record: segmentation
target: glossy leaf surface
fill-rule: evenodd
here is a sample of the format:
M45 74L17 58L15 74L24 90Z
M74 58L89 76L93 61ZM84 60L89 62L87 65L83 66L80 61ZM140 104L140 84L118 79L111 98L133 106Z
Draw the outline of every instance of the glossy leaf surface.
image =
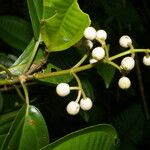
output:
M11 74L17 75L21 74L24 70L26 66L26 64L29 60L32 55L35 44L35 42L33 38L30 43L28 45L24 51L20 56L10 68L9 70L13 73Z
M37 150L48 144L49 140L48 133L47 129L46 124L41 114L38 109L33 106L28 106L24 105L19 112L14 121L8 133L1 149L4 150L10 149L19 150L24 150L31 149L32 146L32 150Z
M81 11L78 5L77 0L64 0L66 1L58 0L51 0L51 5L54 9L56 13L54 16L46 20L43 20L41 30L42 37L48 49L48 51L52 52L53 51L59 51L64 50L70 47L80 40L82 38L83 34L85 28L90 25L90 21L89 16Z
M27 0L29 12L32 25L32 26L34 32L34 36L36 40L38 39L40 31L40 20L42 19L43 11L43 0Z
M117 134L114 128L110 125L103 124L101 125L97 125L92 127L86 128L76 132L70 134L64 137L49 145L42 149L43 150L75 150L79 149L86 150L110 150L116 149L117 144L116 143L117 138Z

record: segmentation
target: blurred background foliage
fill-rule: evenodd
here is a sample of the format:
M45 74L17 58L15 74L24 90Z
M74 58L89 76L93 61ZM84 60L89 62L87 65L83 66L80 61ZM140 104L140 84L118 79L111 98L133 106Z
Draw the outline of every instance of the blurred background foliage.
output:
M125 91L120 90L117 85L118 78L121 76L119 72L116 72L109 88L106 88L103 80L94 68L93 69L79 74L83 84L86 94L92 98L94 102L94 107L89 113L82 112L76 116L70 116L66 113L65 108L68 102L73 99L76 93L72 93L66 98L60 98L56 95L54 86L41 83L29 85L29 88L31 103L38 107L41 111L47 123L50 135L50 140L53 141L71 132L82 128L88 126L101 123L109 123L114 125L118 132L120 139L120 150L137 150L150 149L150 120L146 117L143 99L148 103L146 105L148 109L150 105L150 94L149 90L150 80L150 69L146 67L142 64L142 60L143 54L136 56L137 63L135 68L129 75L132 82L132 86L129 90ZM149 27L150 13L150 6L148 0L79 0L79 5L84 12L88 13L92 21L92 26L98 29L103 29L107 31L108 35L107 43L110 43L110 54L113 55L125 50L119 46L118 39L124 34L130 35L134 42L134 46L137 48L150 48L150 31ZM0 0L0 16L16 16L30 22L29 16L27 8L26 0ZM21 100L13 88L8 91L4 91L0 93L0 112L1 114L18 109L22 104ZM64 66L71 67L81 56L83 53L76 49L72 56L71 53L73 49L62 52L58 54L54 54L49 61L55 62L63 68ZM22 52L8 45L0 39L0 63L10 67L21 53ZM61 58L62 62L57 62L54 58ZM71 57L64 57L71 59L64 60L63 55ZM74 80L69 84L76 84Z

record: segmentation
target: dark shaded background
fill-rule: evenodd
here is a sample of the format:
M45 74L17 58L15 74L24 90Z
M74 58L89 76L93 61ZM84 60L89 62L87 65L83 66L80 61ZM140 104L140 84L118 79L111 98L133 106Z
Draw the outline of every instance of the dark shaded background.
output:
M132 82L132 88L127 91L123 91L117 88L116 83L121 74L116 73L115 77L109 89L105 88L103 80L98 76L95 69L90 70L85 73L80 73L80 78L87 78L91 83L94 88L94 93L95 97L94 106L93 110L89 114L89 122L86 121L86 117L82 115L78 115L73 117L66 114L65 107L68 102L74 95L72 95L65 101L55 95L55 88L50 86L44 85L36 85L29 87L32 89L30 92L32 98L36 97L36 101L32 104L35 104L41 111L47 123L49 129L51 141L53 141L71 132L84 127L100 123L111 123L115 126L119 133L122 143L121 150L146 150L150 149L149 141L150 139L150 121L145 119L145 113L143 105L143 100L142 96L144 95L147 102L147 106L149 109L150 101L150 94L149 90L150 80L150 68L145 67L142 63L143 54L137 55L136 59L138 62L137 67L133 70L129 76ZM115 54L123 51L124 49L120 48L118 41L121 35L126 34L132 37L135 48L150 48L150 30L149 26L150 14L150 8L148 0L78 0L79 4L82 10L90 15L92 21L92 25L97 29L103 29L107 31L108 35L107 43L109 43L111 50L110 54ZM26 20L30 21L26 1L24 0L0 0L0 15L11 15L20 17ZM137 117L135 122L130 122L134 120L126 118L121 122L121 127L114 121L119 114L126 110L132 114L133 114L133 118ZM16 56L19 56L15 49L10 47L2 41L0 41L0 52L7 54L12 54ZM130 135L128 130L125 131L126 134L122 134L121 130L129 124L131 124L130 128L133 130L140 121L140 127L135 134ZM4 92L4 95L14 94L14 90L9 92ZM126 146L132 144L135 146L127 149ZM141 87L145 88L144 89L144 93L141 92ZM139 113L139 117L135 115ZM141 86L140 80L143 84ZM137 107L131 107L136 105ZM51 93L48 91L51 90Z

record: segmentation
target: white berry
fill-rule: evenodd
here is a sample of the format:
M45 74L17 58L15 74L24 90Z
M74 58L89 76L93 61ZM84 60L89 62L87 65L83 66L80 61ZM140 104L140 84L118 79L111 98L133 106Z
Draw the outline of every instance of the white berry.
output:
M150 66L150 56L144 56L143 59L143 64L147 66Z
M92 49L93 47L93 42L89 40L86 40L84 43L87 48Z
M101 47L97 47L93 49L92 53L92 57L97 60L100 60L104 58L105 56L105 50Z
M121 77L118 82L119 87L122 89L127 89L131 86L131 82L129 78L125 77Z
M67 96L70 92L70 86L66 83L62 83L58 84L56 88L56 92L59 96L63 97Z
M133 69L135 65L135 60L131 57L126 57L122 59L121 63L121 67L125 70L129 71Z
M94 40L96 37L96 32L95 28L91 27L87 27L84 32L84 37L89 40Z
M90 60L89 58L89 63L92 64L97 62L99 61L93 58L91 58Z
M106 31L102 30L98 30L96 35L96 39L100 39L105 40L107 39L107 35Z
M88 98L82 98L80 101L80 105L81 109L85 110L86 111L91 109L93 105L93 104L90 98L86 97Z
M121 37L119 41L120 46L124 47L125 48L129 47L130 44L131 46L132 42L132 41L130 37L126 35L125 35Z
M72 101L67 105L66 110L68 113L68 114L73 115L74 115L78 114L80 109L80 105L76 102L74 101Z

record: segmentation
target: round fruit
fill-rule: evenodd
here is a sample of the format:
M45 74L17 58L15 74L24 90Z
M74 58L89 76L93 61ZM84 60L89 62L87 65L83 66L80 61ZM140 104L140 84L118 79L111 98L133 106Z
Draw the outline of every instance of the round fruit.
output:
M150 56L144 56L143 59L143 64L147 66L150 66Z
M85 110L86 111L91 109L93 105L93 104L90 98L86 97L88 98L82 98L80 101L80 105L81 109Z
M84 37L89 40L94 40L96 37L96 32L95 28L91 27L87 27L84 32Z
M97 47L93 49L92 53L92 57L97 60L100 60L104 58L105 56L105 50L101 47Z
M68 114L73 115L74 115L78 114L80 109L80 105L76 102L74 101L72 101L67 105L66 110L68 113Z
M96 39L100 39L105 40L107 39L107 35L106 31L102 30L98 30L96 35Z
M70 86L66 83L62 83L58 84L56 88L56 92L59 96L63 97L67 96L70 92Z
M128 47L132 44L132 41L130 37L126 35L125 35L121 37L119 41L120 46L127 48Z
M125 77L121 77L118 82L119 87L122 89L127 89L131 86L131 82L129 78Z
M92 49L93 47L93 42L89 40L86 40L84 43L87 48Z
M123 58L121 62L121 66L124 70L129 71L133 69L135 65L135 60L131 57L127 57Z

